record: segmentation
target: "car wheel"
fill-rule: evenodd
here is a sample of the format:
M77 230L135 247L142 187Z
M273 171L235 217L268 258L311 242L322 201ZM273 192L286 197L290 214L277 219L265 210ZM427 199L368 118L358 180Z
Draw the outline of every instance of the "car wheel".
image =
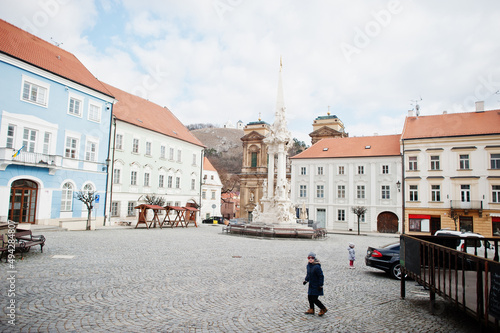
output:
M400 280L401 278L401 264L398 262L397 262L392 265L390 270L389 273L392 278Z

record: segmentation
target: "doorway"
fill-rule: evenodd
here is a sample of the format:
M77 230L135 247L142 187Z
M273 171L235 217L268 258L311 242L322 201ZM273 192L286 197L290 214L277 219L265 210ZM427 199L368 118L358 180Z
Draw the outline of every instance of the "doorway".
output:
M317 209L316 219L317 227L320 228L326 228L326 210L324 209Z
M11 189L9 207L9 219L15 222L24 223L29 223L34 224L36 219L36 209L38 186L35 182L26 179L22 179L12 182Z
M377 220L377 231L383 233L397 233L398 231L398 219L397 215L391 212L383 212L378 215Z

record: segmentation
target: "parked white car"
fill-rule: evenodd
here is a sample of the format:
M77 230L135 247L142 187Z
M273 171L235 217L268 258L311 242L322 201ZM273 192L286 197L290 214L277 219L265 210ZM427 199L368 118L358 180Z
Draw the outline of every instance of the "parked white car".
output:
M480 240L485 237L477 233L469 232L456 231L448 229L442 229L435 232L434 236L448 236L467 237L464 239L457 239L456 249L470 254L476 254L481 257L485 258L485 249L487 252L489 259L493 258L494 254L493 246L486 240Z

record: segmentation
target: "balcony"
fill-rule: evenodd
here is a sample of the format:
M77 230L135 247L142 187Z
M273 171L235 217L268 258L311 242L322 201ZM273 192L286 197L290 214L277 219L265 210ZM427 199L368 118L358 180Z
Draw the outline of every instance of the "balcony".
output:
M480 217L482 215L483 207L483 201L479 200L472 200L468 202L464 202L460 200L450 200L450 208L452 212L455 211L462 211L466 214L470 211L477 211Z
M36 153L23 151L15 157L13 157L15 151L14 149L2 147L0 150L0 170L5 170L7 166L12 164L17 165L21 165L44 168L49 168L49 174L54 174L56 170L62 166L62 157L58 155L49 155L40 153Z

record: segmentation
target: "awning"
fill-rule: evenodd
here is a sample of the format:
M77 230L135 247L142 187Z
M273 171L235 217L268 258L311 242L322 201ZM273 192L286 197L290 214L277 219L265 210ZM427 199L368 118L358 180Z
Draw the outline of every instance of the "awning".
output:
M414 214L409 214L409 218L412 219L430 219L430 215L426 215Z
M500 222L500 217L492 217L492 222Z

